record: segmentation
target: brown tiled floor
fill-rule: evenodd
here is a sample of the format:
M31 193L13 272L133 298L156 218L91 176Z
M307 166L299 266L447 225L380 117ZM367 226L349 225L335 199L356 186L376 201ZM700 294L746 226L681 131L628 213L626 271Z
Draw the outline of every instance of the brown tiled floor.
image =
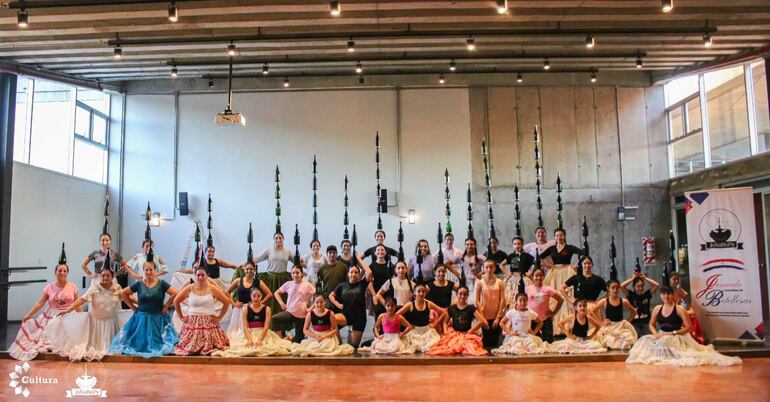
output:
M770 393L770 359L766 358L745 359L742 366L724 368L718 367L679 368L631 365L623 363L587 363L449 366L259 366L126 363L104 363L108 383L99 382L96 387L106 389L110 397L125 400L233 401L244 400L421 400L436 401L459 400L508 401L524 399L573 401L578 400L612 400L741 401L767 400ZM38 384L30 386L30 400L63 400L68 387L63 379L69 362L33 361L29 372L36 376L61 378L59 385ZM0 400L25 400L20 396L13 396L13 389L4 383L0 392ZM10 373L19 362L0 359L0 373ZM98 370L89 368L89 374L105 377Z

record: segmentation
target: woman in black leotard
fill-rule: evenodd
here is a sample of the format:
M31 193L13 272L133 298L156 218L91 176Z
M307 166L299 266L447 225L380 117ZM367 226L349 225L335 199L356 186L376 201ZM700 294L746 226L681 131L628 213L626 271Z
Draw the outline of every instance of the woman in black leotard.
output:
M675 303L674 291L669 286L663 286L660 292L664 304L655 307L651 315L650 326L651 335L642 336L630 351L626 363L660 364L679 366L714 365L727 366L741 363L741 358L721 355L710 345L701 345L694 340L690 334L691 328L691 321L684 307Z
M588 308L588 304L586 300L578 299L574 305L575 313L569 315L558 322L560 329L567 337L566 339L554 342L548 346L549 351L559 353L599 353L607 351L600 343L592 339L596 333L600 325L589 313Z
M232 298L233 308L231 318L227 330L228 336L232 336L234 332L243 330L241 317L242 309L250 300L251 291L256 288L260 289L263 296L261 301L264 305L273 295L273 294L264 282L258 279L255 273L255 266L252 261L248 261L243 265L245 276L237 279L231 283L225 294L236 296Z
M432 302L426 299L427 289L425 284L420 284L415 287L415 299L404 306L397 313L403 316L415 327L406 336L405 342L416 351L424 353L439 341L440 337L435 328L442 323L446 316L446 311ZM431 315L435 316L431 323Z
M602 299L593 306L593 315L597 317L603 308L605 317L601 325L602 325L597 335L597 340L605 347L609 349L619 349L623 350L630 349L637 340L637 335L635 329L631 323L636 315L636 310L627 299L623 299L619 296L620 288L619 282L615 279L609 280L609 288L608 297ZM629 311L628 319L624 319L624 308Z
M346 344L340 345L339 339L338 327L335 315L331 310L326 308L326 303L323 294L317 294L314 300L313 308L308 313L305 320L304 331L306 337L300 344L293 344L292 349L292 354L296 356L330 356L349 355L354 352L353 346Z

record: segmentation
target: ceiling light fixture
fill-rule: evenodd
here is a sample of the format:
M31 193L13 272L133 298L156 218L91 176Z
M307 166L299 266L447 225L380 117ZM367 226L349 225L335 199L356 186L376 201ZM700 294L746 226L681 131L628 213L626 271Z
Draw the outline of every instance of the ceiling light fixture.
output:
M643 59L641 55L638 55L636 58L636 64L635 64L637 69L641 69L643 66Z
M713 42L712 40L712 36L710 34L706 33L703 37L703 41L704 47L708 48L712 46Z
M330 13L333 16L339 16L341 13L341 8L340 1L330 1L329 5Z
M352 53L353 52L355 51L355 43L353 39L351 38L347 43L347 51Z
M453 72L456 71L456 63L454 59L451 59L449 63L449 71Z
M269 73L269 67L268 63L264 63L262 69L262 74L264 75L268 75Z
M363 85L365 81L363 75L360 75L358 81L358 83Z
M471 36L470 35L466 41L467 49L470 51L474 51L476 48L476 46L474 38Z
M283 82L283 87L286 88L290 87L290 82L288 78L289 77L285 77L285 78Z
M232 42L228 45L227 50L227 54L230 56L235 56L239 55L239 51L237 49L236 45Z
M18 11L17 16L17 23L20 28L24 28L28 27L28 12L23 8Z
M590 82L592 83L596 83L597 81L597 74L596 72L592 72L590 78Z
M439 84L443 84L445 83L445 79L443 75L444 74L440 74L439 77L439 81L438 79Z
M674 0L662 0L661 3L661 5L662 11L667 13L668 12L672 11L674 6L673 1Z
M176 65L173 65L171 71L171 76L172 78L176 78L178 75L178 69Z
M113 53L115 59L120 59L122 56L122 49L120 45L116 45Z
M522 73L517 73L517 75L516 79L517 83L522 83L523 81L523 77Z
M589 49L591 49L595 47L595 38L590 34L589 33L586 37L585 42L586 47Z
M229 66L228 85L228 98L226 107L223 112L216 115L215 120L216 124L240 124L245 126L246 122L245 116L239 113L234 113L231 108L232 104L233 90L232 91L233 71L233 59L230 58Z
M214 87L214 83L213 79L209 78L208 82L208 86L209 88L213 88Z
M499 14L503 14L507 12L508 10L508 4L507 0L496 0L497 11Z
M169 4L168 9L168 17L169 21L173 22L177 22L179 17L178 10L177 6L176 6L174 1L173 1Z
M547 71L550 70L551 66L550 62L548 58L545 58L543 64L543 69Z
M357 63L355 67L355 72L359 74L361 74L363 70L363 67L360 61Z

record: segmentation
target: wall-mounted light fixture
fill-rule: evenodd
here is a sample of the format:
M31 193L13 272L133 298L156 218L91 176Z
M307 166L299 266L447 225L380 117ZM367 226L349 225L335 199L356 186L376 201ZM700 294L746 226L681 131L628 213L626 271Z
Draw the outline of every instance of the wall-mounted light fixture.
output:
M156 227L161 225L160 224L161 220L160 213L156 212L154 212L151 217L149 224Z
M408 214L408 223L410 224L414 224L416 221L416 213L414 209L409 209Z

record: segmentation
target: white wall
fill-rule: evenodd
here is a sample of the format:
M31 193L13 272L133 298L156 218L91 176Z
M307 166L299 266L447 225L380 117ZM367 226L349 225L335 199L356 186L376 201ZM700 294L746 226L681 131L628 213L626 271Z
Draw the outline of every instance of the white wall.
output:
M11 208L10 267L35 266L46 266L47 270L19 272L11 273L11 281L39 279L54 280L54 269L58 261L61 243L65 241L70 273L69 280L81 287L83 274L79 265L86 255L98 247L98 237L102 229L103 218L102 214L104 198L106 189L104 185L57 173L21 163L14 163ZM10 287L9 294L8 320L20 320L40 296L46 283Z
M301 251L306 253L312 234L312 156L317 155L319 167L319 232L323 245L340 243L343 230L343 176L348 173L350 181L350 223L357 223L361 246L371 245L376 223L376 208L374 157L374 133L379 130L381 141L381 165L382 187L388 189L391 201L395 201L397 152L397 123L401 124L401 182L400 205L382 218L390 243L394 247L399 218L412 208L418 212L418 222L414 225L405 224L405 249L409 252L418 238L435 239L436 223L443 220L443 170L447 163L452 175L454 225L462 228L464 217L463 188L470 179L470 158L468 93L466 89L432 89L428 90L363 90L236 93L233 109L247 116L246 127L228 127L214 125L214 116L224 108L225 94L179 94L178 137L178 190L190 193L191 216L166 221L152 232L158 251L175 270L182 258L196 218L206 222L206 196L211 192L214 203L214 239L221 257L234 262L245 260L247 222L254 222L256 250L270 246L275 223L273 174L276 164L280 165L281 175L283 230L290 244L295 222L299 224L302 237ZM126 110L123 253L129 255L137 250L143 237L144 222L140 216L148 202L165 217L174 217L174 95L128 95ZM397 100L400 96L402 114L397 117Z

